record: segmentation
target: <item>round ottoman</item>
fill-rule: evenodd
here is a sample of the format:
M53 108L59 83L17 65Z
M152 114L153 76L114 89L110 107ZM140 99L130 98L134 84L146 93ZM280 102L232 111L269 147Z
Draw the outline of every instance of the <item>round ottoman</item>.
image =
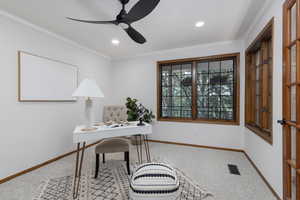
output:
M146 163L148 164L143 164L137 167L131 178L129 195L131 200L175 200L179 195L179 181L176 174L175 170L170 166L166 164L160 163Z

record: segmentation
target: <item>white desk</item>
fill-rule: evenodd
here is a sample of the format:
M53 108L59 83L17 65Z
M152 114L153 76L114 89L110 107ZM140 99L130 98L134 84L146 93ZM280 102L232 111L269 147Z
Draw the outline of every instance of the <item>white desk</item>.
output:
M85 126L77 126L73 133L73 143L77 143L76 160L75 174L73 188L73 199L76 199L78 197L79 185L81 176L81 172L84 155L85 148L86 146L86 142L92 141L96 141L108 138L118 137L125 136L135 136L137 140L139 136L140 142L140 146L136 145L137 149L138 158L140 163L142 162L142 140L144 141L147 160L149 163L151 160L151 158L147 135L152 133L152 125L147 123L143 126L137 126L137 122L130 122L129 125L112 128L108 126L102 125L104 126L95 126L96 130L90 131L81 131ZM80 147L82 142L84 144ZM81 156L79 155L81 150Z
M139 126L135 125L139 122L130 122L130 125L112 128L108 126L102 126L94 127L98 129L97 130L85 132L87 131L85 131L80 130L84 128L84 126L77 126L74 131L73 134L73 142L76 143L92 141L100 140L102 139L116 137L126 136L139 135L147 135L152 133L152 125L151 125L147 123L143 123L146 125L142 126Z

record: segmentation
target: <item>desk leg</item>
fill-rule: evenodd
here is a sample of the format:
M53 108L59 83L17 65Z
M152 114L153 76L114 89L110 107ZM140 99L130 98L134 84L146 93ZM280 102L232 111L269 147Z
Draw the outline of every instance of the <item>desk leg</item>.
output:
M141 164L140 155L140 153L138 143L138 135L135 135L135 139L137 144L136 143L137 155L138 159L138 163ZM142 152L141 151L141 153L142 153Z
M78 195L80 184L81 174L83 161L85 148L85 142L83 142L83 146L81 152L82 150L81 157L80 156L80 143L77 143L76 160L75 174L74 178L73 191L73 199L75 199L79 196ZM80 159L80 164L79 162ZM79 163L79 167L78 165Z
M147 162L151 162L151 157L149 145L148 138L148 136L146 135L143 136L145 146L145 150L147 158Z
M140 160L141 160L140 164L143 164L143 144L142 135L139 135L140 143L139 142L140 146Z

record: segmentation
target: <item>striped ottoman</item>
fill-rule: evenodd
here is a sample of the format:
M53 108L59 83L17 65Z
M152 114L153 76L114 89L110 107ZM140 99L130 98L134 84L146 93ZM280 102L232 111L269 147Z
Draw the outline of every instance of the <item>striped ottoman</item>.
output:
M179 195L179 181L176 174L175 170L170 166L166 164L160 163L149 163L138 166L135 171L132 175L130 183L130 189L129 193L131 200L175 200Z

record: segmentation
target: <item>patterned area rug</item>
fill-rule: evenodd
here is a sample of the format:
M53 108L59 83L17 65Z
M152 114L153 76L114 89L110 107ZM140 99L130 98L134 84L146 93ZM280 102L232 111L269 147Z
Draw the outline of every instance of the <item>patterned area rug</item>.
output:
M125 166L123 162L119 161L109 161L105 164L100 165L98 178L94 180L93 174L90 169L85 175L82 176L80 185L79 196L78 200L130 200L129 195L129 176L127 175ZM33 200L72 200L73 175L66 176L57 178L52 178L45 181L39 186L37 193ZM202 200L209 196L212 196L212 194L202 189L183 173L177 168L176 171L180 181L180 195L177 200ZM133 168L136 166L132 166Z

